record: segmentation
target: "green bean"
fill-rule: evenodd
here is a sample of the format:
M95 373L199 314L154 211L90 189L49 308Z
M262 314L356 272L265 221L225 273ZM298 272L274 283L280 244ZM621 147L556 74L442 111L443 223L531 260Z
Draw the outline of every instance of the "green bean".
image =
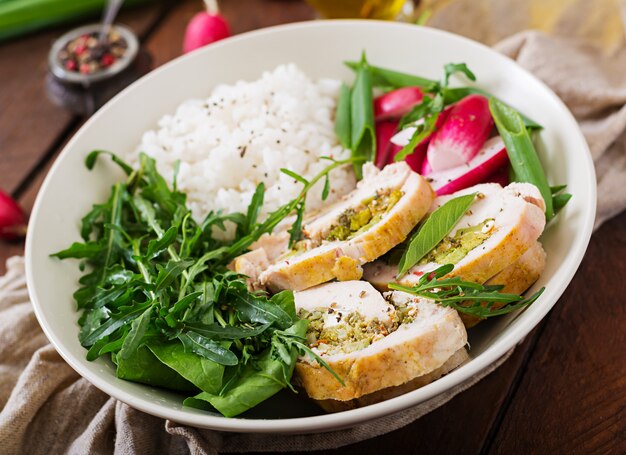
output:
M552 193L543 168L529 134L519 113L492 96L489 101L490 110L494 119L497 129L505 144L510 161L516 177L519 181L534 184L539 190L544 199L546 207L546 219L551 219L554 215Z

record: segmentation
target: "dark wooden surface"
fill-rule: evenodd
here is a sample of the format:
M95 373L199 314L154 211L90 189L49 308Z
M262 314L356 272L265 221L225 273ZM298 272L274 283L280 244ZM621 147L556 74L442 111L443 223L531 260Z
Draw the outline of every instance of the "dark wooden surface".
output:
M337 450L317 452L351 454L376 453L626 453L626 306L624 302L626 267L626 217L625 213L606 224L595 234L580 269L566 292L548 316L517 349L504 365L481 382L453 399L449 403L405 428L380 437ZM63 145L81 125L84 119L73 116L52 105L44 96L43 81L49 44L65 29L59 28L0 45L0 188L12 194L29 211L46 172ZM200 0L153 5L123 12L120 21L132 27L152 54L156 67L179 55L184 27L191 16L200 9ZM313 19L314 13L304 2L293 0L222 0L221 7L235 34L276 24ZM0 274L4 272L4 259L24 251L21 243L0 243Z

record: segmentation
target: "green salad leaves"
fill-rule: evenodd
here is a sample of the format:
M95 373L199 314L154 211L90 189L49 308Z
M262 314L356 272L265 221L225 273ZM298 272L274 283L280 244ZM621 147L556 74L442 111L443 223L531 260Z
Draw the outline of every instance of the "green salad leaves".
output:
M195 222L186 204L186 195L176 189L175 180L171 190L157 170L154 160L142 153L138 170L134 169L112 153L97 150L88 155L86 164L91 170L100 155L107 154L127 175L126 181L115 184L107 201L96 205L82 220L80 231L83 240L53 255L60 259L73 258L81 260L81 269L85 271L74 297L81 314L79 340L86 349L89 361L107 355L116 365L117 377L183 392L189 397L184 404L215 409L226 416L239 415L289 385L298 354L306 354L318 358L304 343L308 321L297 318L292 292L285 291L269 297L263 293L250 292L243 276L229 270L228 265L233 258L245 252L253 242L295 211L301 215L307 191L334 168L354 162L332 160L328 167L306 184L298 197L269 215L262 223L257 218L263 202L264 186L259 184L246 213L225 214L211 213L200 223ZM225 230L229 222L236 227L235 240L221 240L214 235L215 230Z

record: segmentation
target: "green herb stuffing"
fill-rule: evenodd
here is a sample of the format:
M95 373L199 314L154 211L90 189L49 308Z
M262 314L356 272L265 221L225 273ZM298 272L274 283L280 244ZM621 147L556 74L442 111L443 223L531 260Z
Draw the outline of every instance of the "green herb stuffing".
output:
M367 320L357 310L345 314L331 307L320 307L309 311L302 309L298 312L298 316L309 321L306 337L308 346L316 349L324 355L333 355L339 353L347 354L366 348L374 342L383 338L397 329L398 325L404 321L397 319L398 314L394 311L391 325L382 323L378 318ZM324 327L324 318L328 314L337 319L337 324Z
M378 193L374 196L361 202L360 206L348 209L339 216L336 224L332 225L326 236L326 240L333 241L343 241L354 237L366 231L380 221L384 215L390 211L401 198L404 195L402 191L397 189Z
M491 236L489 225L493 226L493 219L489 219L477 225L457 230L454 236L447 236L432 250L423 258L417 263L421 265L433 262L440 264L456 264L466 256L470 251L479 246Z
M74 297L81 314L79 340L86 349L89 360L108 355L116 365L117 377L195 395L184 402L191 406L210 407L226 416L237 416L289 385L298 354L312 353L304 343L308 321L297 318L292 292L286 291L270 296L249 291L244 277L229 270L227 266L233 258L245 252L253 241L273 229L286 216L303 210L306 194L312 185L338 166L352 164L354 160L334 161L311 181L304 180L305 187L297 198L272 213L262 223L256 218L263 203L264 187L259 184L246 214L211 213L200 223L195 221L186 205L186 196L177 190L175 180L171 189L157 171L155 161L142 153L138 170L134 169L110 152L96 151L87 156L87 168L93 168L99 155L108 153L127 175L126 181L115 184L107 201L96 205L82 220L80 231L83 240L51 256L62 259L71 258L81 259L80 269L85 271ZM236 237L231 241L218 240L213 235L213 229L225 229L226 221L236 224Z

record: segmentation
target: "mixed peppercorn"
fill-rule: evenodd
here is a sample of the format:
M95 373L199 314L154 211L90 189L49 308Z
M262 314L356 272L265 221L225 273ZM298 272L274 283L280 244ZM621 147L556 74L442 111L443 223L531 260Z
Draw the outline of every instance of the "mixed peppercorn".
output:
M64 68L69 71L78 72L84 74L92 74L102 70L108 68L125 55L128 45L125 39L112 28L106 37L100 41L99 36L99 32L94 32L82 35L70 41L63 47L59 53L59 57Z

